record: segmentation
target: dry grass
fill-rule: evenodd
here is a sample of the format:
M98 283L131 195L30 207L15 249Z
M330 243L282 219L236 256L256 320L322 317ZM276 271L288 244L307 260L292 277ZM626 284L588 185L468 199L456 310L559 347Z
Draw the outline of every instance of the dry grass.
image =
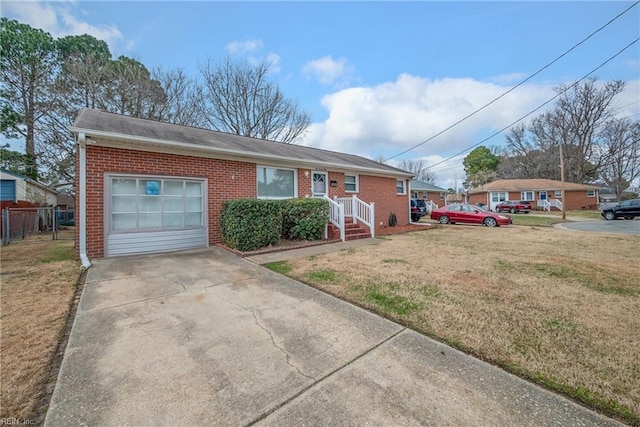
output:
M13 243L0 249L1 273L0 364L0 418L9 418L34 420L40 415L38 405L44 394L50 368L70 307L80 272L79 264L74 260L73 240L51 240L47 239L35 239L29 242Z
M451 226L429 231L393 236L379 245L291 261L289 275L384 315L546 386L580 400L604 412L637 425L640 421L640 315L640 265L638 261L639 237L631 236L578 233L546 228L512 226L493 229L476 226Z

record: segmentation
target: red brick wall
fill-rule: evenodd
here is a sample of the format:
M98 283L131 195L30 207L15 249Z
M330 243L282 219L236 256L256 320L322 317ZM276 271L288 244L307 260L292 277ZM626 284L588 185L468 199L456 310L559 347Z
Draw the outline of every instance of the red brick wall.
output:
M208 180L207 210L210 244L220 243L220 231L217 224L224 200L257 197L256 164L236 161L212 159L190 156L128 150L87 145L87 253L89 257L104 257L104 173L204 178ZM366 202L375 201L376 230L388 225L388 218L391 211L396 214L399 225L408 224L408 195L396 195L396 179L363 175L359 175L359 192L354 194ZM297 172L298 182L298 197L304 197L311 194L311 170L301 169ZM337 187L330 187L330 197L350 195L355 193L344 193L344 173L328 172L328 179L337 181ZM77 170L75 175L80 178ZM309 172L305 177L305 171Z
M388 226L389 220L389 216L392 212L396 214L398 225L407 225L409 222L409 195L396 195L396 178L389 178L358 174L358 192L354 193L345 191L344 182L344 173L340 172L328 171L328 178L329 184L332 180L337 182L336 188L329 185L329 197L349 197L353 195L367 203L375 202L375 212L376 232ZM306 197L311 195L311 181L312 171L307 169L299 169L298 176L298 197ZM405 181L405 189L408 184ZM304 172L309 172L306 176Z
M597 209L598 202L597 197L587 197L587 190L576 190L574 191L565 191L565 201L561 198L556 198L564 203L566 210ZM468 202L474 204L479 202L484 203L488 203L487 193L480 193L478 194L471 194ZM509 200L521 200L521 192L517 192L509 192L508 194ZM546 191L548 200L555 199L555 190ZM535 191L535 196L536 200L530 202L534 208L537 206L537 200L539 197L539 191Z
M105 173L128 173L132 174L208 178L208 206L207 210L209 231L209 243L214 244L220 242L220 231L218 225L219 215L224 201L231 199L256 197L257 188L256 181L256 164L225 160L210 159L198 157L127 150L88 145L87 150L87 252L90 257L104 257L104 198L103 194Z

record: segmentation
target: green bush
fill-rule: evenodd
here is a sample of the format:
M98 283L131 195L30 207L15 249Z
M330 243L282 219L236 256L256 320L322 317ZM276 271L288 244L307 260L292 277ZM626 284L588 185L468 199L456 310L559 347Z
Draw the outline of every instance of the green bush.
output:
M325 228L328 222L329 206L328 202L322 199L306 198L301 199L290 199L282 201L283 213L283 224L282 228L283 236L288 239L314 240L318 240L323 238Z
M269 245L278 243L282 234L282 203L278 201L251 199L228 200L224 203L220 219L220 226L223 244L241 251L249 251L258 249Z

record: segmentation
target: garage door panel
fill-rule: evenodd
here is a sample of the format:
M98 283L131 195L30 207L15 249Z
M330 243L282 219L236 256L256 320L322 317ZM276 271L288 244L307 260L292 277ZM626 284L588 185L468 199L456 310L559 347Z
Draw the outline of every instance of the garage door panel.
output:
M205 216L207 180L200 178L115 174L107 174L105 181L105 227L106 232L105 251L106 256L161 252L206 247L208 243L207 221Z
M167 231L147 233L112 234L108 236L107 245L107 256L112 256L170 251L207 247L207 234L205 229Z

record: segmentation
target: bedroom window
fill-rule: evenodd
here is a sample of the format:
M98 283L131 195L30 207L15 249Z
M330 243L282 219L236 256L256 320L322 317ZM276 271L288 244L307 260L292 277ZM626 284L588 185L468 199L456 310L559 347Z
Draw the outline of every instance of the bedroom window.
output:
M345 175L345 191L348 192L358 192L358 179L357 175Z

